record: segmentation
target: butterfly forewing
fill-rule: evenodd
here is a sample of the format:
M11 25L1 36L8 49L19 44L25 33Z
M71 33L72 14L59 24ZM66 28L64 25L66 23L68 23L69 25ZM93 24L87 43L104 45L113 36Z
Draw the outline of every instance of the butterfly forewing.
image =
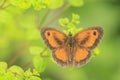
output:
M66 43L67 37L64 33L52 28L42 28L41 30L41 34L45 42L50 49L54 49L58 48Z
M94 28L89 28L79 32L74 36L74 40L75 39L77 44L81 47L85 47L86 48L91 49L95 48L98 44L103 35L103 29L99 27L92 27Z

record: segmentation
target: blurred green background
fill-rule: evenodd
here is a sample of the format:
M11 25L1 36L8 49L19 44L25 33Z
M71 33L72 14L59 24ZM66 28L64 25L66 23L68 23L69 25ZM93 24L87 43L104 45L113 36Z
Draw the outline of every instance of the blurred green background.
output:
M71 13L75 13L80 15L80 24L76 26L79 27L86 28L90 27L95 26L101 26L104 30L104 36L99 46L98 47L101 53L97 56L92 58L90 62L84 66L80 68L75 68L71 70L69 69L65 69L56 64L53 60L52 57L48 60L47 65L48 66L44 69L46 70L40 74L42 80L120 80L120 1L118 0L84 0L84 5L79 7L69 6L64 12L60 12L63 7L61 8L56 9L52 10L45 9L41 10L35 10L31 8L22 9L17 6L9 5L8 6L9 2L3 5L8 5L3 8L4 7L0 6L0 61L4 61L8 63L9 66L16 65L26 68L31 67L32 63L33 56L30 52L30 47L33 46L37 46L41 47L45 46L40 36L39 26L44 26L46 25L50 27L54 27L58 29L61 27L58 23L58 19L64 17L72 18L71 17ZM52 19L56 16L55 15L60 16L54 20ZM51 55L50 51L49 51L48 55ZM68 4L64 3L64 6ZM1 0L1 4L2 4L2 0ZM48 24L46 23L51 22Z

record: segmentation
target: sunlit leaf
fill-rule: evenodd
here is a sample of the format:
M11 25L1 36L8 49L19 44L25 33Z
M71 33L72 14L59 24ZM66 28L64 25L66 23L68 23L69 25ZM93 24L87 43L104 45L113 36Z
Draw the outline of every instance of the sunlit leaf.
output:
M80 19L79 21L80 17L78 14L74 14L73 12L72 17L72 22L78 24L80 23Z
M8 71L5 75L3 80L23 80L24 79L22 75L21 77L22 74L19 74L19 76L16 72L16 74L10 71Z
M0 62L0 74L2 74L6 72L7 70L7 64L4 62Z
M12 72L10 73L15 75L13 76L16 76L18 78L23 78L24 76L24 71L21 67L17 66L13 65L15 66L10 67L8 70L8 72Z
M36 70L40 73L44 71L46 67L46 60L43 58L39 56L35 56L37 57L34 57L33 62L33 64Z
M33 69L33 74L37 76L41 76L40 75L36 69Z
M46 8L46 5L45 0L33 0L32 4L34 9L36 10L40 10Z
M93 55L96 56L98 56L100 54L100 50L97 48L96 47L93 51Z
M59 24L64 27L66 27L69 23L69 19L67 18L60 18L59 20Z
M20 0L20 2L19 7L23 9L27 9L31 7L32 1L33 0Z
M30 76L29 78L26 78L26 80L42 80L38 77L34 76Z
M38 80L42 80L39 78L39 74L34 68L32 72L30 68L26 70L24 74L24 75L26 79L27 80L35 80L33 79Z
M27 9L27 8L31 7L32 0L10 0L10 3L15 6L19 7L23 9Z
M24 76L27 77L31 76L32 74L30 67L29 69L28 69L24 72Z

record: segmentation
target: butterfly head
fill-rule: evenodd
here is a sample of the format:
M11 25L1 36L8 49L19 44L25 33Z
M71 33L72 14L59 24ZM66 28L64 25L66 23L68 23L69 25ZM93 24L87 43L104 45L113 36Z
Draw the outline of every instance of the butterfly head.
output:
M72 37L72 33L70 31L68 35L68 36Z

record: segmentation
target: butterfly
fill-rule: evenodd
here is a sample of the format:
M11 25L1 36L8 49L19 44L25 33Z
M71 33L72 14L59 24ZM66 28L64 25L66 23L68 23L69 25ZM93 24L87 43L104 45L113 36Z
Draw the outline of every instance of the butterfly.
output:
M103 29L100 27L93 27L79 31L76 35L75 33L74 37L70 31L68 35L68 36L62 32L53 28L42 28L41 31L41 35L44 41L49 48L52 52L52 55L54 59L57 63L63 67L67 68L68 67L80 67L85 64L90 60L91 56L91 51L97 46L101 39L103 35Z

